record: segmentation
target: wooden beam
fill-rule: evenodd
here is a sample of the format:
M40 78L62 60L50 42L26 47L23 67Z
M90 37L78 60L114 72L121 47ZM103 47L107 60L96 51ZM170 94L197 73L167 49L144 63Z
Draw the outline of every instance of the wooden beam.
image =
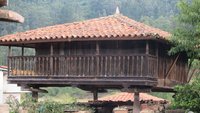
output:
M60 46L59 49L59 53L60 55L64 55L65 53L64 49L65 47L65 43L63 42L58 46Z
M190 74L190 76L188 73L188 77L189 77L187 81L187 83L189 83L193 76L197 71L197 69L193 69Z
M21 55L24 56L24 46L22 46L21 49Z
M96 54L99 55L99 43L100 42L96 41Z
M51 43L50 48L50 55L53 56L53 43Z
M145 60L145 65L146 63L144 70L145 75L148 76L149 76L149 61L148 63L149 59L148 57L149 53L149 41L146 41L145 48L145 55L146 53Z
M192 65L192 62L195 60L191 60L193 61L190 61L187 72L187 76L189 76L189 73L191 69Z
M156 73L157 79L159 76L159 45L157 41L156 43L156 58L157 64L156 62L157 67L156 65L157 72Z
M149 41L146 41L146 54L149 54Z
M31 88L27 90L29 90L29 91L41 93L48 93L48 91L43 89L41 89L37 88L39 89L35 88L37 89Z
M176 57L172 64L167 72L165 76L165 79L168 78L171 72L177 61L180 55L180 52Z

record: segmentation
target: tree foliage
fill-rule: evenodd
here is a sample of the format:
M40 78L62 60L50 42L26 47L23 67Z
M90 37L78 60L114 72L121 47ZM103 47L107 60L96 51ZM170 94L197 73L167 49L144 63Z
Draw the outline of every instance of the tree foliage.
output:
M188 109L197 113L199 113L200 109L200 82L200 78L198 78L191 83L192 84L188 84L181 86L177 86L175 89L175 90L177 93L175 94L173 103L173 107L178 108L184 109L186 110Z
M189 2L187 1L181 0L178 4L179 10L180 8L180 13L178 17L179 26L178 26L173 34L172 41L175 45L175 47L171 49L171 53L175 53L179 52L186 51L188 55L191 59L200 58L200 48L199 50L200 44L200 11L199 9L200 5L200 1L198 0L193 0Z

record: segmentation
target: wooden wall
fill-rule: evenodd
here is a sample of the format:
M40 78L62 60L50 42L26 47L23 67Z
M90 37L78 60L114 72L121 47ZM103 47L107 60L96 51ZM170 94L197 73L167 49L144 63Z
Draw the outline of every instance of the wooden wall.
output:
M146 52L147 46L146 48L146 43L147 41L135 41L130 41L93 41L67 42L53 43L53 55L64 55L68 56L73 55L92 55L96 54L103 55L126 55L141 54L145 54L147 53L153 56L158 57L157 60L157 65L159 66L154 66L152 69L157 72L157 76L156 74L155 77L158 77L158 86L172 86L178 83L182 83L186 82L187 78L187 59L186 54L182 53L180 55L177 60L177 62L173 65L174 62L177 56L178 55L170 56L168 54L169 49L170 51L170 46L165 43L161 43L156 41L148 41L149 48L148 46L148 48L149 52ZM50 55L50 44L39 44L41 45L37 45L36 51L36 55ZM170 67L171 69L170 73L169 73ZM167 75L168 72L169 75Z
M54 52L52 53L55 55L86 55L97 54L97 51L99 51L98 54L144 54L145 52L145 42L143 41L98 41L100 42L92 41L84 41L80 42L69 42L53 43ZM36 55L50 55L50 44L40 44L36 46ZM99 50L97 50L97 46L99 46ZM151 51L152 53L152 50Z
M177 55L169 56L168 53L169 49L170 51L170 47L164 44L159 44L158 47L158 79L158 85L161 86L173 86L178 83L178 84L183 83L185 83L187 80L187 71L188 67L187 66L187 57L185 53L180 53L180 55L176 54ZM171 72L170 70L171 67ZM177 62L176 60L177 58ZM174 66L173 64L174 62ZM167 75L168 74L170 75Z

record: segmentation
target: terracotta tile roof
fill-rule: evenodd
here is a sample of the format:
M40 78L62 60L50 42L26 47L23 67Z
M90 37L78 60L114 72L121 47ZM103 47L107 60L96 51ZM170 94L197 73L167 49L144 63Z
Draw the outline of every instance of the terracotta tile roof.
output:
M99 98L100 101L108 101L119 102L119 101L121 102L132 101L133 103L134 99L134 95L133 93L121 92L119 93L115 93L117 94L107 96L105 97ZM150 95L146 93L140 93L140 101L143 101L141 100L145 101L152 100L156 102L163 101L165 101L165 99L160 98Z
M120 14L114 14L116 15L111 15L106 17L102 17L94 19L84 21L80 22L69 23L41 28L24 32L20 32L15 34L7 35L0 38L0 44L10 43L9 42L17 44L17 43L21 43L28 42L26 43L45 41L67 41L82 40L86 39L87 40L96 40L113 39L126 38L130 39L143 38L154 38L158 38L165 39L171 35L169 33L156 28L151 27L144 24L131 19L127 17Z

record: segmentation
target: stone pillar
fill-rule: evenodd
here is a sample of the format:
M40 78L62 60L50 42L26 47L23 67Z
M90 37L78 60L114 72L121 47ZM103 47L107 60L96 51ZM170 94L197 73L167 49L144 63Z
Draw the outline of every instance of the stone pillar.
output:
M140 113L141 110L140 106L141 108L140 103L139 92L135 92L134 95L134 100L133 113Z

